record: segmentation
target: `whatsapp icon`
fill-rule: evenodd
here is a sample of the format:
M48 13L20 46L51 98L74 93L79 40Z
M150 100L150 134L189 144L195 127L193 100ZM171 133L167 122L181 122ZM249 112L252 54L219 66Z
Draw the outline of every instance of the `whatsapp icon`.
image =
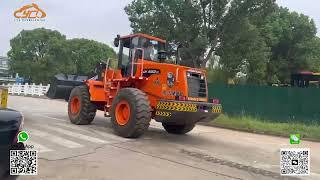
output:
M23 131L19 132L17 136L19 137L17 137L18 141L19 142L26 142L29 138L29 136L27 132Z

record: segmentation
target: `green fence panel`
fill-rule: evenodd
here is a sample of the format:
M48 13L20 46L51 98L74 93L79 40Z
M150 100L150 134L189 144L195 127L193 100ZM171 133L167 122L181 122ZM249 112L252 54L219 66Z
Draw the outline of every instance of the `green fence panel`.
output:
M319 106L320 100L320 89L316 88L304 88L282 87L261 86L243 85L232 85L210 84L208 85L209 91L209 97L219 98L223 107L224 112L230 115L247 115L259 117L263 119L280 122L290 122L303 121L307 123L319 122L320 118L320 110Z

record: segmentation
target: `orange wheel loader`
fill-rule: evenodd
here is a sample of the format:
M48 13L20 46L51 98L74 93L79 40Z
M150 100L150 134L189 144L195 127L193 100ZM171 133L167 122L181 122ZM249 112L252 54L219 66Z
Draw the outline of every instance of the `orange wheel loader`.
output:
M177 134L185 134L192 130L197 122L214 120L221 112L222 108L217 99L209 99L205 71L198 69L178 65L176 61L168 61L167 45L166 41L146 34L134 34L121 37L118 35L114 41L114 45L119 48L118 59L118 69L113 69L109 67L109 62L103 63L97 72L97 77L86 80L79 86L75 86L71 91L68 101L68 114L71 122L78 125L85 125L91 123L95 117L97 110L104 111L106 116L111 116L111 122L116 134L128 138L135 138L140 136L148 129L151 119L161 122L165 130L170 133Z

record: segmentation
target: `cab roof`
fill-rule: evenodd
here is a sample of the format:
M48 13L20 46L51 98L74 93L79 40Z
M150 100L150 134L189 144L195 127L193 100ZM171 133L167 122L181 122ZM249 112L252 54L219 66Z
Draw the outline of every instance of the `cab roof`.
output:
M138 36L147 38L153 40L158 41L164 43L166 43L166 41L162 39L156 37L141 33L136 33L138 34L132 34L124 36L121 36L120 39L130 38L132 37L136 37Z

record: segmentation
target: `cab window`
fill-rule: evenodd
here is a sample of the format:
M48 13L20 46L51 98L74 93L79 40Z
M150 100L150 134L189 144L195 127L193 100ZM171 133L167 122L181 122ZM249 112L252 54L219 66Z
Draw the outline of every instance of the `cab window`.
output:
M145 60L149 60L159 62L158 56L158 52L165 49L165 44L158 41L152 40L146 38L142 38L141 43L144 50L144 58Z

